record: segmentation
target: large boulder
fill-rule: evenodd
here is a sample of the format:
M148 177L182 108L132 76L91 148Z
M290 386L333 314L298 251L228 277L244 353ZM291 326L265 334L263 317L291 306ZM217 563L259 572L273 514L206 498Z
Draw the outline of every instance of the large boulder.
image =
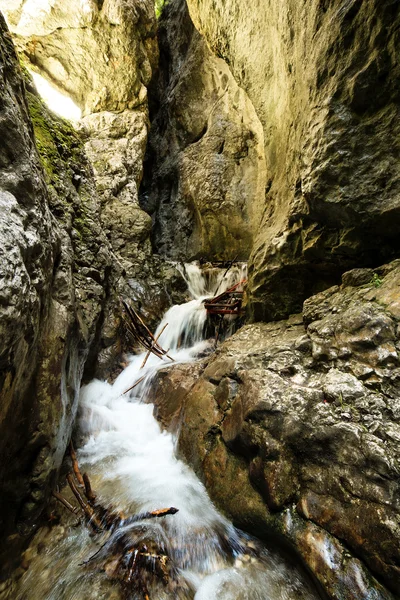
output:
M332 0L290 1L260 0L249 3L234 0L228 3L223 0L188 0L190 14L196 27L207 41L211 50L226 61L239 86L246 91L263 126L267 175L266 195L261 198L264 208L263 216L256 234L250 265L250 313L254 320L278 319L300 310L303 298L338 281L340 272L356 266L375 266L399 255L400 195L399 154L400 126L399 111L400 89L399 40L400 4L392 0Z
M177 367L170 371L160 372L154 394L158 415L164 424L178 430L178 448L206 484L212 498L238 525L262 536L273 532L281 534L301 556L332 598L388 597L376 582L371 584L365 566L395 594L400 589L400 504L400 374L399 363L400 341L400 261L375 270L357 269L345 274L342 283L305 301L303 314L276 323L247 325L220 346L213 356L196 365ZM176 395L170 388L170 379L178 390Z

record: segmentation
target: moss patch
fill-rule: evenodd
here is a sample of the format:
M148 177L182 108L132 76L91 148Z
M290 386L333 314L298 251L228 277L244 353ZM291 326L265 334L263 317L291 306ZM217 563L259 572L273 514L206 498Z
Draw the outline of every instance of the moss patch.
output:
M69 122L52 114L40 97L33 93L28 91L27 96L30 114L34 129L36 143L38 152L47 177L48 183L55 185L60 181L60 172L69 172L74 164L77 165L82 161L84 152L82 143L77 133Z

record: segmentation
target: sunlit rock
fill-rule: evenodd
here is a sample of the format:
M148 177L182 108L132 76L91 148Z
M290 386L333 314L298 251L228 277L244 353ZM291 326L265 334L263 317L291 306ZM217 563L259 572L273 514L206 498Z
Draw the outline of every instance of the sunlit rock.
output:
M390 0L347 1L281 1L271 0L248 3L237 0L188 0L189 11L194 23L214 53L226 61L238 84L246 91L264 128L267 180L264 216L256 236L249 270L250 310L254 320L277 319L301 310L302 301L311 294L338 281L341 273L349 268L382 263L399 254L400 202L399 149L400 131L399 106L400 94L397 32L400 20L400 5Z
M0 1L0 8L5 14L19 49L30 63L62 91L68 94L85 113L104 110L121 110L137 106L143 102L143 87L149 83L157 54L157 45L155 39L155 22L154 5L152 1L126 3L121 0L115 1L107 0L100 5L92 0L75 0L71 2L43 0L27 0L18 5Z

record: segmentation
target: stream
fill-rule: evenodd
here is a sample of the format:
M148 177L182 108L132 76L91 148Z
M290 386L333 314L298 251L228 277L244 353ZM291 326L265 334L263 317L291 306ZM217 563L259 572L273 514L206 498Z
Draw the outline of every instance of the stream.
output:
M145 367L141 370L144 354L129 357L129 364L112 385L104 381L95 380L81 389L77 439L81 440L78 457L82 470L86 470L102 504L111 504L117 509L131 515L171 506L179 509L178 513L153 520L145 519L134 525L137 535L156 539L168 552L178 570L181 584L172 590L158 583L149 588L150 600L188 599L201 600L312 600L320 597L300 569L265 547L260 542L238 530L215 508L202 484L191 469L175 455L175 436L162 430L153 416L153 406L145 401L157 370L171 364L193 361L211 345L203 337L206 314L202 300L223 291L244 278L246 265L234 267L227 273L216 269L203 273L197 264L186 265L184 274L192 300L168 310L158 328L157 333L168 323L158 342L175 358L175 363L150 355ZM22 579L16 596L18 600L116 600L121 598L119 586L105 574L82 565L105 543L91 535L86 527L77 525L75 516L65 511L65 521L49 530L40 532L36 538L34 555ZM122 393L144 374L145 380L128 394ZM142 600L143 595L132 593L132 600Z

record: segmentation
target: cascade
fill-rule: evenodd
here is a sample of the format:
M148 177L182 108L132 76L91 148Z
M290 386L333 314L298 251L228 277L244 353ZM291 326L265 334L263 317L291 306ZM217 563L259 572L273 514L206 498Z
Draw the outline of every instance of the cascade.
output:
M311 600L319 597L300 571L247 535L239 531L215 508L202 484L191 469L175 455L175 436L162 430L153 416L153 406L145 401L156 371L170 364L151 354L142 370L143 355L130 356L128 365L113 384L96 379L81 389L78 430L82 442L78 454L80 463L89 474L103 505L110 504L127 514L136 514L172 505L180 510L172 517L135 524L138 532L145 531L167 548L179 571L184 586L172 592L160 585L150 589L150 600L166 600L176 598L184 600ZM58 534L47 540L46 552L39 553L22 579L18 600L79 600L121 598L104 573L93 572L81 564L100 549L84 527L70 527L60 528ZM192 362L210 343L202 338L206 315L203 299L227 288L243 278L245 266L236 267L226 274L220 269L203 273L198 264L186 265L183 272L193 299L185 304L174 306L168 310L158 328L158 332L168 323L160 338L161 345L169 350L176 362ZM146 379L129 393L122 393L144 374Z

